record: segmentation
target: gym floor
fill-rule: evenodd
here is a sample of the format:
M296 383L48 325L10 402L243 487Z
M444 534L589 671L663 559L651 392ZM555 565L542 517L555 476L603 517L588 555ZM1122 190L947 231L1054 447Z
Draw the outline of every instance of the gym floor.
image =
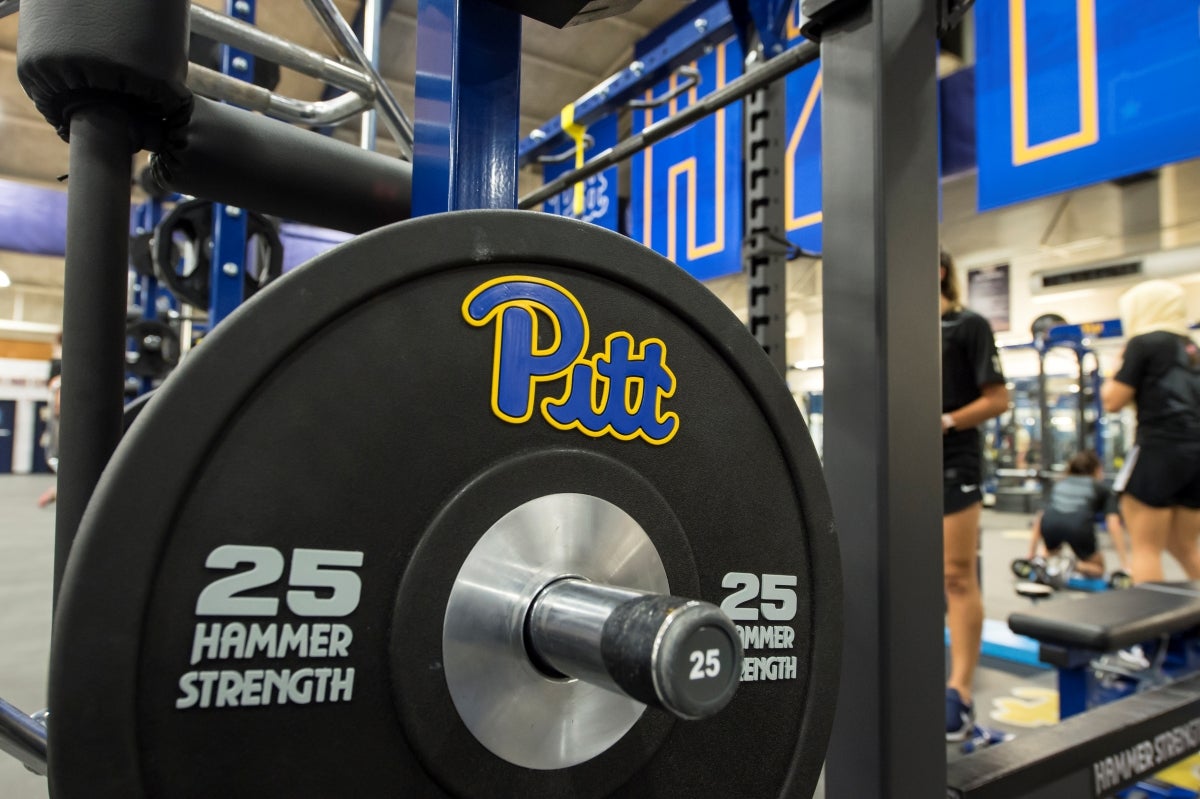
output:
M50 475L22 476L5 476L0 479L0 696L27 713L45 708L49 645L54 516L53 506L43 509L37 508L37 498L55 482ZM25 770L16 760L0 752L0 797L7 799L45 799L47 792L46 780Z
M54 482L51 476L6 476L0 479L0 639L0 696L29 713L45 706L45 685L49 646L50 590L54 515L53 508L39 509L36 505L37 497ZM1052 722L1058 717L1054 671L1045 671L984 659L976 683L977 716L981 724L1017 734L1030 727ZM1027 608L1028 603L1013 592L1009 561L1026 554L1031 516L988 512L983 516L983 584L986 612L989 619L1004 620L1010 613ZM0 797L7 799L44 799L47 795L45 780L24 770L16 761L0 754ZM1101 540L1110 570L1118 563L1106 538ZM1168 579L1179 579L1183 576L1173 562L1166 563ZM947 745L948 757L959 757L959 745ZM1055 601L1071 601L1068 594Z

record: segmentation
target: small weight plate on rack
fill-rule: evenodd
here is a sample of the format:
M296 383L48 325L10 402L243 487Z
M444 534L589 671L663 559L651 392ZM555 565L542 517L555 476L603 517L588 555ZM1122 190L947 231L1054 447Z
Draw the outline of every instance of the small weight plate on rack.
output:
M152 250L156 274L180 301L199 308L208 308L212 273L213 227L213 203L202 200L190 200L177 203L155 229ZM243 299L248 299L260 289L281 275L283 266L283 247L277 225L264 215L256 212L247 212L247 241L243 275L244 282Z

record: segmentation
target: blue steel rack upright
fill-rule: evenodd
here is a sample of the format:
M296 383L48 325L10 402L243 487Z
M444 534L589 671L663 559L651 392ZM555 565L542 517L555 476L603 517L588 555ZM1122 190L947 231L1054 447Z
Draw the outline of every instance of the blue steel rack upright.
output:
M213 248L211 256L211 275L208 325L210 329L235 310L244 299L244 275L246 268L247 216L241 208L214 202L213 211ZM253 54L222 44L222 73L247 82L253 82L255 63ZM250 25L255 22L256 0L226 0L226 14Z
M447 211L486 208L516 208L522 16L486 0L419 0L417 16L416 90L412 212L413 217Z

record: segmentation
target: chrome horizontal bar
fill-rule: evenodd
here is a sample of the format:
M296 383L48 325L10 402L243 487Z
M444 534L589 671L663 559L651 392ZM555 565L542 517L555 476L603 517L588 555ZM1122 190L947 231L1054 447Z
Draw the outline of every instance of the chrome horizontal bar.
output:
M351 27L331 0L304 0L315 16L337 45L373 79L377 88L375 106L400 147L402 158L411 159L414 136L413 124L404 111L379 72L363 48Z
M217 100L225 101L250 110L257 111L277 119L291 123L312 126L332 125L349 119L371 107L371 101L353 92L347 92L334 99L326 101L304 101L279 95L259 86L230 77L213 70L193 64L189 66L187 83L189 87L198 94Z
M0 698L0 751L4 751L17 759L29 770L43 776L47 774L47 731L45 726L33 717L27 715L4 700Z
M350 90L373 100L376 94L375 84L370 75L366 72L264 31L254 26L198 5L191 5L190 10L191 31L237 48L282 66L321 80L338 88Z

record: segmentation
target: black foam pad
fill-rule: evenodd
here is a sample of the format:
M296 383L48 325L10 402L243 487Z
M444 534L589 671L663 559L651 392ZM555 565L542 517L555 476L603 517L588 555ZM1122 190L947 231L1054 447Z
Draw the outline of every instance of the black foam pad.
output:
M127 107L133 115L132 143L135 149L161 135L163 129L188 108L191 96L186 86L188 39L188 3L184 0L22 0L17 49L18 78L38 109L65 139L69 134L69 119L74 108L97 102L113 102Z
M411 164L272 119L197 97L189 124L175 129L166 145L152 160L152 177L157 186L210 200L224 202L301 222L353 233L374 229L409 217L412 186Z
M1127 590L1101 592L1077 600L1049 603L1036 610L1013 614L1009 618L1009 625L1013 632L1032 638L1046 644L1103 651L1114 651L1153 639L1161 635L1184 631L1200 624L1200 582L1143 584Z

